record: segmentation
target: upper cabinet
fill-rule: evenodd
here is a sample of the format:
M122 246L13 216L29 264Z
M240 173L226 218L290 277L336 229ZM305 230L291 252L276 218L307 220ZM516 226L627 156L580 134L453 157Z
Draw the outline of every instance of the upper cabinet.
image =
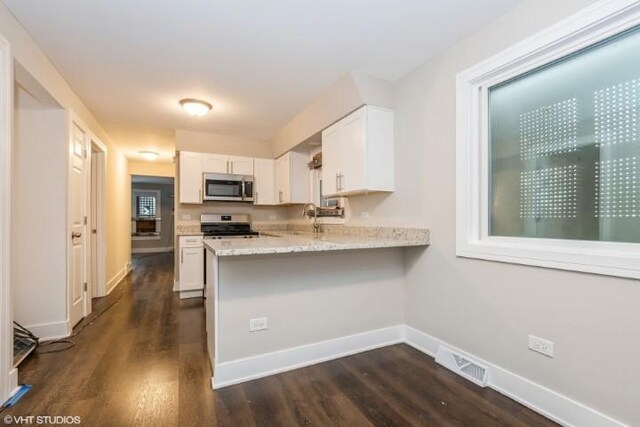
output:
M202 172L207 173L224 173L242 175L254 175L254 159L246 157L211 154L203 154L202 163Z
M322 132L323 170L323 196L348 195L368 192L383 191L389 192L394 191L394 120L393 111L385 108L373 106L364 106L339 121Z
M254 205L273 205L277 204L275 186L275 160L271 159L263 159L255 158L254 163Z
M192 152L181 151L179 154L179 203L202 204L202 194L203 154Z
M290 151L275 160L275 196L278 204L301 204L309 202L310 198L309 191L309 171L307 165L308 155Z

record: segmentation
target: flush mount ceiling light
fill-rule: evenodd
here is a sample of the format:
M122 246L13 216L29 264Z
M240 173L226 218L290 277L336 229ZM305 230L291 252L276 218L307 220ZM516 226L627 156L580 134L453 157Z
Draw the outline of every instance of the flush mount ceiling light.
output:
M204 101L196 99L183 99L179 102L185 112L190 115L196 117L201 117L207 114L211 109L212 105Z
M139 151L139 153L145 160L152 161L156 160L156 159L159 155L159 153L158 152L150 151Z

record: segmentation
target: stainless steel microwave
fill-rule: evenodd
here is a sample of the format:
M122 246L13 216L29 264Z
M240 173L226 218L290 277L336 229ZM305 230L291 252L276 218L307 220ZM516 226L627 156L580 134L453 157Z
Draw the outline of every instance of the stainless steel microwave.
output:
M221 174L203 174L203 188L204 195L203 199L206 201L230 201L253 202L254 198L254 191L253 186L254 180L253 176L247 175Z

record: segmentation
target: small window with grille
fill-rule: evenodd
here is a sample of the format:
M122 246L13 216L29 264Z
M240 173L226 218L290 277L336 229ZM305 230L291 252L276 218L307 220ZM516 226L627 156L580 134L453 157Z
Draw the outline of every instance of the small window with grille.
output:
M156 217L156 209L157 201L156 196L148 195L141 195L136 197L136 217Z

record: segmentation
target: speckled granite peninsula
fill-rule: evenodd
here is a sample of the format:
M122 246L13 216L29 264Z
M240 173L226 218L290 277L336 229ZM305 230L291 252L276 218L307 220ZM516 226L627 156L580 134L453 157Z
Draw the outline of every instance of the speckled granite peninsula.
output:
M325 226L321 233L314 233L309 227L301 226L288 226L276 228L264 226L255 228L261 232L261 237L256 239L212 240L205 240L205 246L217 256L229 256L275 254L282 254L300 252L314 252L401 247L424 246L429 244L429 229L405 228Z

